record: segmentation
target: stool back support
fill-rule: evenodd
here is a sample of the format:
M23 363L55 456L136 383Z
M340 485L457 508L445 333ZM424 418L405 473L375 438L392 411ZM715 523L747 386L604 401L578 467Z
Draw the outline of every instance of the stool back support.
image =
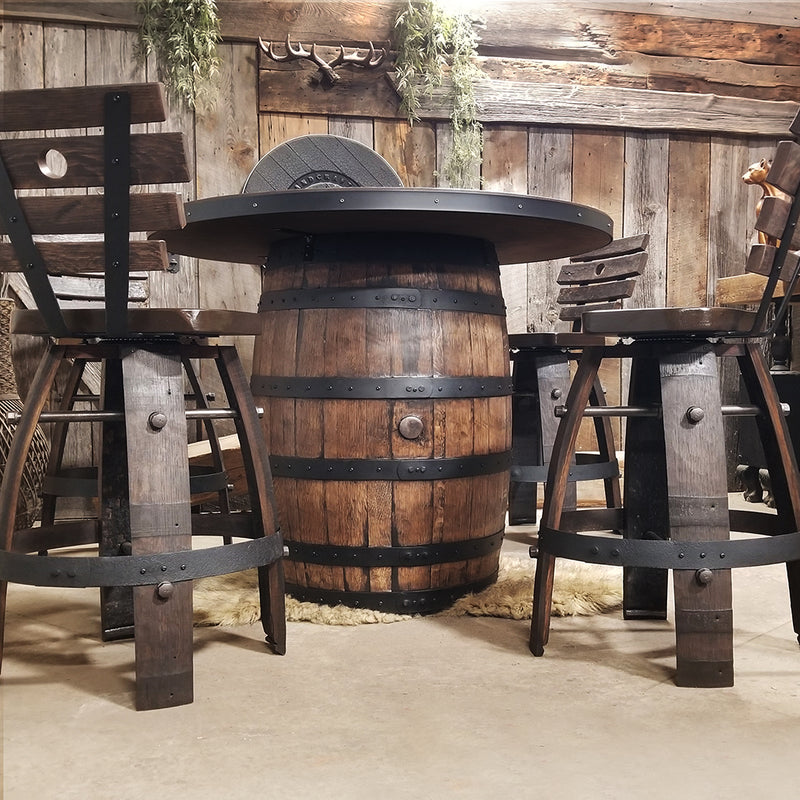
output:
M509 525L528 524L536 520L538 483L544 483L558 420L555 415L555 406L562 404L570 383L570 361L577 359L583 347L598 343L597 338L582 332L582 315L590 310L621 308L625 299L631 296L637 278L645 267L648 256L649 234L640 234L612 241L605 247L574 257L562 267L557 282L563 287L558 298L561 308L560 319L573 322L571 332L511 334L509 340L513 370L512 423L512 465L509 492ZM597 453L583 452L577 455L568 492L571 506L577 502L577 482L603 480L607 508L615 508L621 506L621 492L615 440L610 418L598 416L593 419ZM599 378L591 394L591 405L607 405Z
M22 272L51 334L59 338L71 334L57 294L70 299L96 296L97 275L105 275L103 295L107 334L117 336L129 333L126 310L130 299L145 299L139 282L129 283L131 270L146 272L170 268L164 241L131 241L131 233L184 226L185 220L180 194L164 192L130 193L135 185L187 182L189 177L183 133L131 133L131 125L166 120L164 86L153 84L77 87L0 92L0 130L25 136L0 141L0 233L8 235L10 242L0 243L0 272ZM102 133L75 134L74 128L102 128ZM87 279L87 290L80 289L78 278ZM49 189L67 190L71 193L46 194ZM54 285L50 276L62 276Z
M615 240L603 248L571 258L561 269L557 282L562 287L557 298L560 308L559 319L573 323L573 331L580 331L582 314L588 311L617 309L622 307L623 301L632 295L637 278L646 264L649 233Z
M771 184L784 194L765 197L762 202L755 228L766 236L767 242L752 245L745 270L752 273L766 274L768 278L750 336L767 336L772 334L781 320L790 300L800 272L800 232L797 228L800 209L800 145L796 141L786 140L778 144L768 177ZM766 324L769 309L773 302L779 279L784 283L784 295L777 309L771 326ZM800 111L789 128L796 136L800 135Z

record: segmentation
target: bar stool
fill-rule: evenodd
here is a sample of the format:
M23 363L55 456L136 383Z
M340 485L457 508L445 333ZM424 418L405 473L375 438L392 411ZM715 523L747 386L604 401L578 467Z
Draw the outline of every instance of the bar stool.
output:
M512 462L509 492L509 525L535 524L537 513L537 485L545 482L550 454L558 422L553 409L564 402L570 384L570 364L578 359L582 348L591 344L604 344L604 338L585 334L581 330L581 317L586 311L621 308L624 300L632 295L636 279L646 265L649 234L643 234L613 241L606 247L572 258L561 270L556 282L562 287L558 297L560 319L571 323L571 331L513 334L508 337L513 366L512 425ZM571 469L566 502L573 509L577 501L577 481L603 480L607 507L620 507L622 502L615 442L610 418L598 415L593 421L598 453L581 452L576 454L576 465ZM598 379L592 388L589 401L592 406L606 405L604 390Z
M45 337L49 343L32 382L11 443L0 494L0 662L8 582L55 587L101 587L102 638L135 635L137 710L188 704L193 698L192 637L192 579L258 567L262 624L275 653L285 653L283 542L278 526L268 457L252 395L235 348L211 343L219 335L259 335L259 315L239 311L128 307L130 271L168 270L169 262L164 241L139 239L130 233L185 225L182 199L176 193L131 191L132 186L184 182L189 178L182 133L131 133L132 125L166 120L164 89L159 83L4 92L0 94L1 128L27 135L0 141L0 210L8 243L0 243L0 270L23 272L38 308L13 313L10 332ZM193 513L189 464L187 419L233 419L238 434L250 494L250 512ZM46 510L42 526L14 530L14 508L27 455L37 423L59 424L49 471L48 502L67 493L96 495L98 513L82 520L56 521L54 508ZM99 464L81 474L65 474L60 464L66 425L79 422L102 423ZM101 304L87 307L59 303L54 285L63 275L77 283L99 273L105 277ZM205 358L216 366L227 398L227 407L209 409L190 361ZM88 364L100 364L100 396L87 398L77 389ZM30 136L29 131L103 127L102 135ZM46 412L57 375L68 372L62 408ZM192 550L192 535L231 537L244 541ZM97 545L97 555L49 553L80 545ZM88 398L100 406L95 410L76 410L75 404ZM71 194L43 193L48 188L79 190ZM185 385L196 407L186 409ZM212 483L224 492L219 475L212 474ZM102 194L85 192L92 187L103 188ZM218 462L211 473L224 471Z
M800 475L781 406L759 343L780 322L800 270L800 236L797 231L800 145L790 140L778 144L769 179L780 191L764 199L756 226L764 241L752 246L746 269L767 276L760 307L753 312L724 307L645 309L588 312L582 319L586 333L616 338L617 344L585 348L566 401L552 452L539 537L530 648L534 655L542 655L548 639L553 575L556 557L625 567L625 617L666 617L666 572L672 569L675 600L676 684L684 686L725 687L733 684L731 568L786 562L794 630L800 634ZM568 475L581 419L589 412L588 398L603 358L632 358L629 406L615 410L627 417L623 509L608 509L600 525L596 513L589 523L565 504ZM773 485L777 516L755 511L728 511L722 417L729 413L755 414ZM718 359L736 358L751 405L734 407L723 405L718 376ZM767 321L778 279L785 282L785 295L772 326ZM731 530L761 535L730 540ZM790 128L796 136L800 131L800 114ZM621 530L623 538L606 535Z

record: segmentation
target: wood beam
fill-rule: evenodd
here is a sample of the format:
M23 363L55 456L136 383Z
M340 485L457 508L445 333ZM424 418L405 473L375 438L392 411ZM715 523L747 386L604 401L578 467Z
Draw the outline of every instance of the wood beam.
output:
M679 92L667 92L599 86L587 86L492 80L481 80L475 85L479 120L485 123L509 122L655 130L696 131L730 134L785 136L798 109L798 103ZM442 87L426 102L420 114L422 118L447 118L449 111L449 99L446 87Z

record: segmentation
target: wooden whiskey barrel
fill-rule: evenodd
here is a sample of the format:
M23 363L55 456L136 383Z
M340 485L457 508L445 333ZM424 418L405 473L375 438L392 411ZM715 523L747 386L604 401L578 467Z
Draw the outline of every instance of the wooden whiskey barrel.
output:
M506 513L510 460L510 383L505 316L495 248L482 240L452 235L372 233L289 238L273 244L265 270L261 300L262 336L256 338L252 386L257 403L264 406L263 425L269 449L282 530L290 551L286 565L287 591L299 599L405 613L435 611L495 581Z

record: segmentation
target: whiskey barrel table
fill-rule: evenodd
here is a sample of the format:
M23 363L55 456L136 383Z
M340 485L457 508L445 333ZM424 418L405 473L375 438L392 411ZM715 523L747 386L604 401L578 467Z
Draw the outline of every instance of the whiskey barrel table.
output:
M507 505L511 441L511 389L505 316L498 266L564 257L598 248L612 240L612 220L596 209L546 198L468 190L330 187L226 196L187 203L187 228L163 235L172 252L231 262L265 264L261 299L262 335L257 337L251 388L264 413L263 419L281 524L289 552L286 570L288 591L299 599L406 613L434 612L496 580Z

